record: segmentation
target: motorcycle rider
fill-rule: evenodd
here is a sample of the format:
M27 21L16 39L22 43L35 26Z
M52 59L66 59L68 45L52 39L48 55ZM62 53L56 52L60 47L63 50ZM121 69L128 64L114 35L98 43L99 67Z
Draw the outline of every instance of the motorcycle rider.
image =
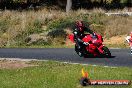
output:
M82 41L82 39L84 36L84 32L86 32L90 33L92 37L96 37L95 33L91 30L90 29L90 28L85 26L83 22L84 21L76 21L74 30L73 31L74 36L74 40L76 44L78 52L78 55L81 56L82 56L82 50L84 46L84 45L88 45L88 43Z
M131 31L130 36L127 36L126 39L129 44L130 44L131 54L132 56L132 33Z

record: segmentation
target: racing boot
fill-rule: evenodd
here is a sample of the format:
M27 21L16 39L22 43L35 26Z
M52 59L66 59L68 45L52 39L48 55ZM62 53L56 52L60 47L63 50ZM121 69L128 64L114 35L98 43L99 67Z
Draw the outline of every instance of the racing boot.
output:
M78 50L78 54L81 58L83 56L82 48Z
M83 56L82 53L83 52L78 52L78 54L81 58Z

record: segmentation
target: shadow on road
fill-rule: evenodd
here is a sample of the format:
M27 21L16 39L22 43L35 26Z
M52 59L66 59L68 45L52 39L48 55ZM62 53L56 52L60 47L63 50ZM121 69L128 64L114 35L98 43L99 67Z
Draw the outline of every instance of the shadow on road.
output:
M105 56L86 56L83 58L115 58L116 56L107 57Z

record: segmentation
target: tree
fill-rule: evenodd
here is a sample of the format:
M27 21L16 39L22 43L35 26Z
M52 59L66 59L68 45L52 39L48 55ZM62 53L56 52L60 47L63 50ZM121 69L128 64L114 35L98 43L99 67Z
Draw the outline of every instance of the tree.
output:
M71 10L72 6L72 0L67 0L66 8L66 12L69 12Z

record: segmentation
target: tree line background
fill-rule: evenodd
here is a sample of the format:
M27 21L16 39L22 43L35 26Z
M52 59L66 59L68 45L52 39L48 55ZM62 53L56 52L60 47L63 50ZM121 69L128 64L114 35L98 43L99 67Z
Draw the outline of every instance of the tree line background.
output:
M109 9L107 10L112 9L122 9L126 7L132 7L132 0L0 0L0 9L13 9L17 10L22 9L34 8L41 7L57 6L62 9L66 9L64 8L68 7L68 10L73 9L83 8L86 9L98 8Z

